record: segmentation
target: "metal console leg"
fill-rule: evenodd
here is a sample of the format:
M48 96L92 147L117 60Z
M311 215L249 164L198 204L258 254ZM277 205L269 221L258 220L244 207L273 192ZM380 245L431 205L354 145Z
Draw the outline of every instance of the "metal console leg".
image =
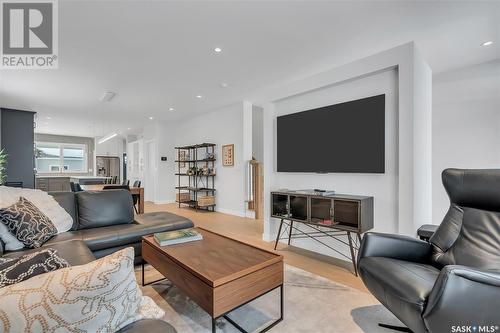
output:
M274 249L275 251L277 248L278 242L280 238L282 227L284 221L285 220L281 219L278 233L276 239Z
M352 262L354 267L354 272L355 276L358 276L356 260L354 250L352 238L352 236L350 232L347 232L348 239L350 251L351 253Z

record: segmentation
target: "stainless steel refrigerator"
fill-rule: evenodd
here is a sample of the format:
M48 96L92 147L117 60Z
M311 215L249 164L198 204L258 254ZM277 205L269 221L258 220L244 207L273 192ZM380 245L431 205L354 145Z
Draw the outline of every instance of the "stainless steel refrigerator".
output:
M120 161L119 157L103 156L96 156L96 164L97 176L112 177L117 177L118 183L120 180Z

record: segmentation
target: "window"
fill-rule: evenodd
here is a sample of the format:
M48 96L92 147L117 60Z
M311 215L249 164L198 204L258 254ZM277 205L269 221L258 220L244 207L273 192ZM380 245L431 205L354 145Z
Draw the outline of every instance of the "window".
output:
M36 167L38 173L74 173L87 172L87 160L86 145L54 143L46 143L36 142Z

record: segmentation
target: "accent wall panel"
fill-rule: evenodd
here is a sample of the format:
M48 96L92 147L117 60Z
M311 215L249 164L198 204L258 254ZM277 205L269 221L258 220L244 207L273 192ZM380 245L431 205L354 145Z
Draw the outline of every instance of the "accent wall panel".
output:
M8 156L7 161L8 161L6 169L7 178L6 182L22 182L24 188L34 188L35 184L34 167L34 112L9 109L0 108L1 123L1 133L0 131L1 139L0 144Z

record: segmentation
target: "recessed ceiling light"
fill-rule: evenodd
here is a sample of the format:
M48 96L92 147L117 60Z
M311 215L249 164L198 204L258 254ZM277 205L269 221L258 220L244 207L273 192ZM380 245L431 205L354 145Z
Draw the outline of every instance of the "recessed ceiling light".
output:
M46 119L49 120L52 118L49 116L47 116Z
M127 128L127 130L131 130L131 128Z
M493 41L487 41L483 43L482 42L482 46L488 46L493 44Z
M224 88L228 87L228 84L224 82L220 84L221 89L222 88Z
M220 47L216 47L215 49L214 47L214 52L218 53L222 52L222 49Z
M170 107L169 110L170 111L174 111L174 108Z
M149 120L153 120L155 118L151 116L150 115Z
M201 95L196 95L196 98L200 99L204 96Z

